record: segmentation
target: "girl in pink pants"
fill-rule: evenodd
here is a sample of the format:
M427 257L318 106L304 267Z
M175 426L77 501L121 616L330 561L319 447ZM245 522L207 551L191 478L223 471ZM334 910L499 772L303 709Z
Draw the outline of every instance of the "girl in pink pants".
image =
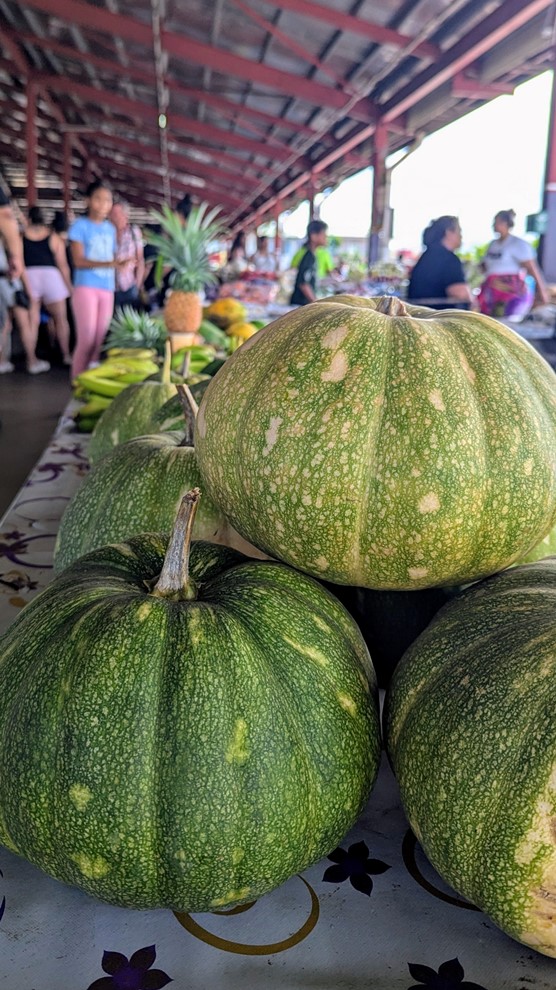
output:
M92 363L98 363L103 342L113 314L114 298L114 293L107 290L78 285L74 290L72 296L72 305L76 328L77 339L72 362L72 378L76 377Z
M112 192L107 183L99 179L89 185L87 192L87 213L73 223L68 233L74 270L74 289L72 300L75 319L77 340L72 363L72 378L76 377L92 363L99 361L101 348L113 313L115 278L115 268L124 262L116 262L116 229L107 219L113 204Z

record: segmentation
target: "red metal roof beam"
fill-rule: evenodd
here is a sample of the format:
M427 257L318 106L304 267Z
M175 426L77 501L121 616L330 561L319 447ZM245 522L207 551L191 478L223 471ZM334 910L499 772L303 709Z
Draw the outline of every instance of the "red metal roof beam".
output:
M502 95L512 95L516 87L509 83L504 83L498 82L488 83L464 74L465 73L461 72L455 75L452 81L452 85L451 92L454 97L467 99L488 101Z
M345 94L341 91L294 74L253 62L249 59L211 45L204 44L169 31L162 31L161 36L163 48L167 53L222 73L260 83L276 91L285 93L306 101L315 106L341 109L345 103ZM104 7L100 8L79 0L27 0L27 5L57 17L65 22L69 22L115 37L120 37L144 46L150 51L152 44L152 36L150 26L126 15L112 13ZM369 107L368 119L370 123L374 118L373 109L368 100L361 100L357 108L362 111Z
M411 45L413 41L411 37L389 28L352 15L331 7L326 7L308 0L279 0L276 6L284 10L290 10L301 16L318 20L342 31L348 31L378 44L390 45L400 49ZM440 56L441 50L435 45L428 41L424 41L415 46L412 54L428 60L435 60Z
M553 4L553 0L508 0L484 18L451 48L442 53L438 60L420 73L398 92L390 98L382 109L382 116L385 121L394 120L444 83L452 79L493 47Z

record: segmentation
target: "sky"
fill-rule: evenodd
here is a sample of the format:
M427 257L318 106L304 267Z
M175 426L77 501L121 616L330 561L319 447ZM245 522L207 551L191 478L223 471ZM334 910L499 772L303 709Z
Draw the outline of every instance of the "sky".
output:
M503 95L424 139L423 144L392 171L391 204L394 210L394 235L390 245L393 252L403 249L420 250L422 231L433 218L446 214L459 216L463 232L463 250L486 243L492 236L492 218L499 209L514 209L517 215L514 231L518 236L524 233L527 214L539 212L542 202L542 189L547 142L552 73L546 72L517 88L513 95ZM364 237L369 233L372 187L372 169L366 169L342 183L321 205L321 218L329 224L329 234L346 237ZM282 220L285 236L303 237L308 219L308 206L306 202Z

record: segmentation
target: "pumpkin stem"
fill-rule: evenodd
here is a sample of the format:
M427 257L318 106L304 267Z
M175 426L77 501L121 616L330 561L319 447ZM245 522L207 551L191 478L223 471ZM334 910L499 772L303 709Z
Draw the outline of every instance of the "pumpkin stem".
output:
M171 380L171 363L172 353L170 340L167 338L165 342L165 346L164 357L161 376L161 382L164 384L170 384Z
M390 296L381 296L377 301L376 311L391 316L409 316L410 314L403 300L398 297Z
M181 447L188 446L193 446L194 430L196 417L198 412L198 406L189 388L186 384L179 384L177 387L178 396L182 407L185 419L185 435L179 446Z
M180 373L183 378L187 378L189 374L190 365L191 359L191 353L188 349L185 353Z
M170 538L161 573L151 593L154 596L176 601L183 600L191 600L197 597L197 587L189 575L189 560L191 539L194 520L201 494L200 489L196 488L187 492L181 500Z

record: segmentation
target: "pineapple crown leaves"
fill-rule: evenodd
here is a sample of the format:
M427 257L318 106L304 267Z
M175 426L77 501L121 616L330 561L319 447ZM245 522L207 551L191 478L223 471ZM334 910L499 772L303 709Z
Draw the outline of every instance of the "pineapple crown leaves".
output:
M156 349L161 354L164 349L164 343L167 334L163 321L155 318L146 313L139 312L129 305L117 308L110 324L107 340L107 347L132 347L139 346Z
M185 225L166 203L160 212L154 212L153 217L162 229L162 233L148 232L147 242L154 246L158 253L155 272L155 280L160 284L164 267L174 270L171 282L173 288L184 291L199 291L206 285L213 284L217 281L215 273L210 269L208 258L208 247L211 242L224 236L226 232L221 220L217 219L220 212L219 208L209 208L209 204L205 202L193 208Z

